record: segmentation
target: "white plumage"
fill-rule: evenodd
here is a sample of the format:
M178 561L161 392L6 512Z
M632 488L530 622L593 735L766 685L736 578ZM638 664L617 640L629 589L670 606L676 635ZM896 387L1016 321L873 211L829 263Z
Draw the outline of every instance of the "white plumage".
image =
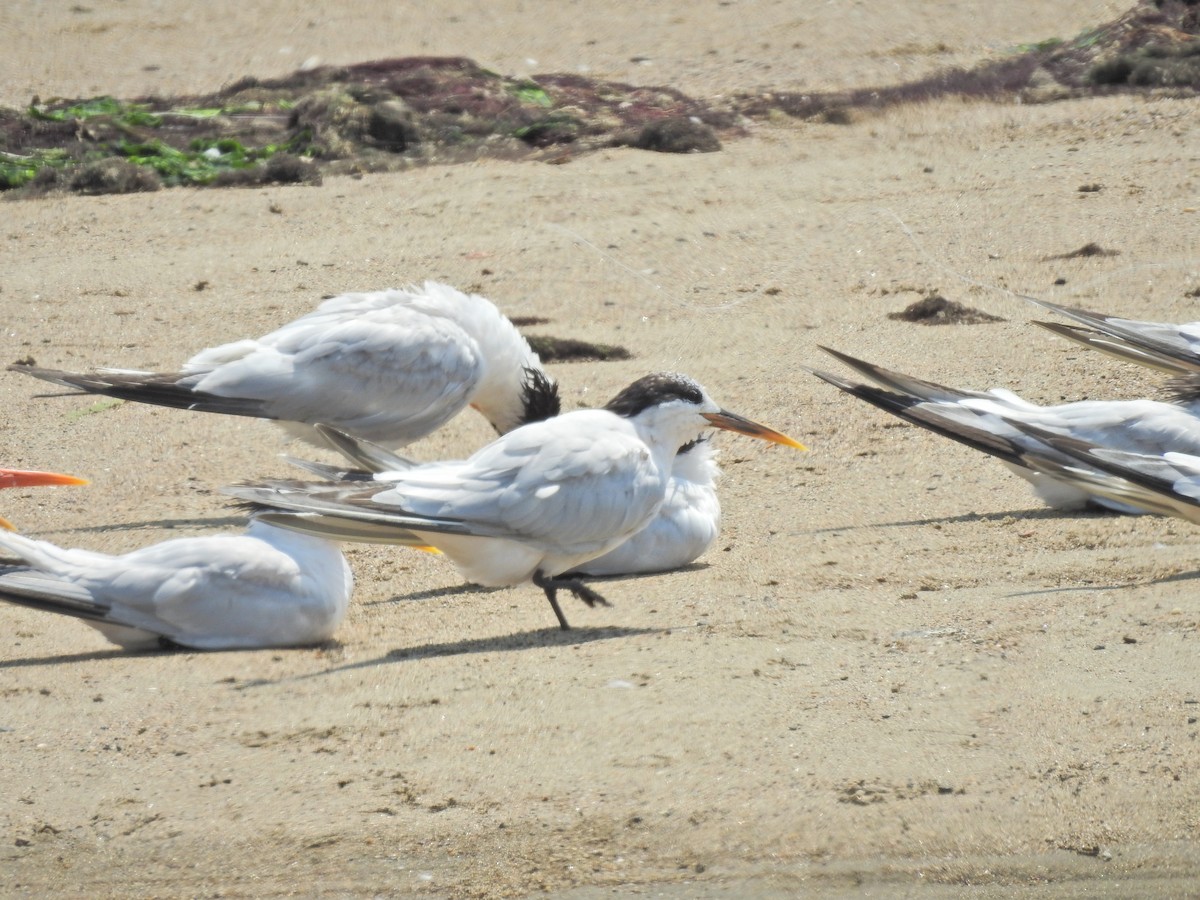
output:
M578 570L581 574L596 576L615 576L669 571L692 563L710 547L719 534L721 509L716 487L719 470L715 449L709 439L703 438L684 447L675 457L664 502L651 523L608 553L579 565Z
M721 509L716 487L719 470L715 448L707 436L682 447L673 462L664 502L651 522L608 553L582 564L578 571L582 574L597 576L617 576L669 571L692 563L708 549L719 534ZM349 469L288 457L289 462L330 481L356 480L387 482L390 473L409 470L419 463L342 432L322 427L321 431L331 445L359 468ZM426 540L411 531L406 538L399 528L389 530L388 543L426 546Z
M813 372L820 378L907 421L1003 459L1014 472L1030 482L1036 494L1047 504L1058 509L1078 509L1089 503L1120 512L1142 513L1147 509L1091 490L1080 482L1030 467L1017 450L1021 448L1050 452L1047 444L1016 426L1021 423L1048 433L1072 437L1112 449L1154 456L1170 450L1200 455L1200 408L1194 403L1166 403L1146 399L1125 401L1084 401L1044 407L1026 401L1004 388L983 392L956 390L891 371L823 347L842 362L884 387L885 391L825 372Z
M528 419L531 392L553 386L536 355L509 320L488 300L430 280L419 288L342 295L325 301L313 312L260 338L237 341L198 352L178 372L162 374L112 369L83 374L19 365L9 368L65 386L132 400L189 409L272 419L293 436L318 443L311 426L321 421L388 447L399 447L432 432L469 405L479 410L501 434Z
M101 631L110 641L126 648L154 647L162 640L185 647L208 650L289 646L317 643L331 637L347 610L354 579L342 552L331 542L252 521L246 533L173 539L118 556L58 546L12 534L0 533L0 549L20 560L18 565L0 566L0 599L24 606L77 617Z
M328 537L364 541L410 543L411 535L445 553L471 582L489 586L514 585L529 581L544 589L563 629L568 627L555 598L555 590L565 588L591 605L605 600L577 579L558 577L609 551L650 524L666 498L676 451L713 426L801 448L787 436L719 408L695 381L679 375L653 375L634 382L604 408L570 412L505 434L466 460L427 464L378 475L379 483L315 484L285 481L228 488L228 492L263 509L284 510L285 514L261 514L266 521Z

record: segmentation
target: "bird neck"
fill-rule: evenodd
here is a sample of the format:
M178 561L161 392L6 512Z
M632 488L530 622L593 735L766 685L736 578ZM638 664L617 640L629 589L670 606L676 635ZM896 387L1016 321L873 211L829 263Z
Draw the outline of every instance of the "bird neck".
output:
M542 376L542 382L547 381L540 360L510 321L496 310L494 317L476 318L472 324L462 326L471 331L481 349L485 364L484 374L470 403L491 423L498 433L503 434L527 422L546 417L544 412L531 412L541 394L530 394L537 382L530 379L527 369Z
M719 467L716 460L716 452L707 436L682 446L674 459L672 470L672 477L700 485L710 485L714 483L719 473Z
M693 409L671 405L651 407L629 419L639 435L653 453L658 464L670 469L680 448L700 438L706 427L698 421L698 417Z

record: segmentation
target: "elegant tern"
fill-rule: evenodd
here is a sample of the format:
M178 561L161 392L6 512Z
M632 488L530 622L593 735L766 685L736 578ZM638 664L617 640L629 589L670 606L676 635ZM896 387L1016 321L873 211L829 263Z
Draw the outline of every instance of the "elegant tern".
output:
M719 534L721 509L716 487L719 470L715 449L706 435L681 447L674 460L666 496L658 513L649 524L612 550L577 567L577 573L592 576L615 576L663 572L680 568L693 562L711 546Z
M0 599L15 604L76 617L102 632L112 643L134 650L166 644L205 650L296 646L328 640L347 612L353 580L348 564L336 544L252 520L246 533L172 539L117 556L77 549L67 549L14 534L0 533L0 551L20 559L20 565L0 565Z
M666 499L672 463L679 449L712 426L801 449L802 445L777 431L720 408L694 380L678 374L656 374L637 380L602 408L576 410L508 432L464 461L430 463L387 474L387 482L316 483L276 481L227 487L226 492L250 505L264 521L336 539L407 543L411 534L445 554L469 581L486 586L507 586L531 582L544 591L562 629L570 628L555 595L565 589L591 607L608 601L569 573L613 549L652 521Z
M716 487L719 471L715 448L705 435L682 446L673 460L665 501L652 521L613 550L581 565L576 572L593 576L615 576L665 572L690 564L706 551L719 534L721 509ZM317 426L332 446L360 468L339 467L285 456L290 463L328 481L389 481L388 473L408 470L418 463L373 444L324 426ZM408 541L401 541L401 530L391 530L389 543L406 543L424 550L431 549L423 538L410 532Z
M1012 421L1014 428L1042 443L1049 450L1025 447L1017 448L1028 466L1066 481L1071 481L1092 493L1108 497L1113 501L1200 524L1200 456L1169 451L1161 454L1138 453L1106 447L1071 436L1054 434L1022 422Z
M558 396L537 355L508 319L488 299L429 281L409 289L347 294L328 299L310 313L258 339L241 340L199 352L173 374L102 368L86 375L15 363L10 369L77 390L165 406L271 419L293 436L320 444L311 426L323 422L389 447L403 446L439 428L468 405L482 413L499 433L557 412Z
M1081 401L1052 406L1035 405L1002 388L984 392L958 390L891 371L828 348L821 348L885 389L859 383L827 372L813 371L819 378L902 419L1002 459L1015 473L1029 481L1038 497L1052 507L1068 510L1092 505L1119 512L1134 513L1153 511L1088 490L1076 480L1059 478L1045 470L1029 466L1022 455L1013 451L1013 445L1050 452L1046 444L1014 426L1014 422L1119 450L1154 455L1169 450L1200 454L1200 409L1194 401L1169 403L1150 400L1110 401Z
M1040 321L1034 323L1061 336L1126 361L1161 370L1173 375L1187 375L1200 373L1200 322L1177 324L1128 319L1029 298L1036 305L1074 321L1074 325Z

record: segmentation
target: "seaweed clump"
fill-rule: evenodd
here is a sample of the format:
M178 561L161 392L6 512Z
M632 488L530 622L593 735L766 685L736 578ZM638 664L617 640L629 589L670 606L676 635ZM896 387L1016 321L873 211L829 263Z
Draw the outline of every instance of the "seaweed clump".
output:
M922 299L911 304L901 311L889 313L887 318L925 325L963 325L984 324L1007 321L1001 317L965 306L935 293L931 293Z
M200 96L121 99L106 96L72 100L33 101L25 110L0 110L0 191L28 187L27 194L65 188L93 193L150 189L154 186L227 186L273 182L318 184L322 172L349 173L396 170L423 163L456 162L484 157L553 159L606 146L632 146L666 153L719 150L718 130L737 131L737 117L667 87L644 87L567 75L548 75L525 79L505 78L463 58L412 57L298 71L278 79L245 78L217 92ZM129 165L149 174L131 178Z

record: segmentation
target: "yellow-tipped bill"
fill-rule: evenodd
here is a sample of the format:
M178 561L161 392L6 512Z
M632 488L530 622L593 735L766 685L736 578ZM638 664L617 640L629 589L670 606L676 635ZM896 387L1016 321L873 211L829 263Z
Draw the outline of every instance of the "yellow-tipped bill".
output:
M8 488L59 485L84 485L89 484L87 480L68 475L49 472L6 469L0 469L0 488Z
M16 526L6 519L0 516L0 529L10 531L17 531Z
M791 438L773 429L731 412L723 410L717 413L703 413L702 415L715 427L752 437L788 446L801 450L808 450L805 446Z

